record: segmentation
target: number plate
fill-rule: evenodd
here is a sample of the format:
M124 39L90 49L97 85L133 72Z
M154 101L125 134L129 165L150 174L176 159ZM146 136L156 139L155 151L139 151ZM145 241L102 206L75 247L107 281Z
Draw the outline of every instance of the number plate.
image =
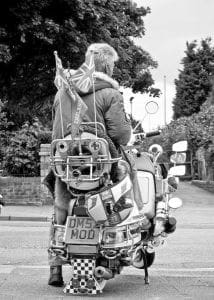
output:
M70 244L97 244L99 240L99 228L94 227L96 224L94 220L90 218L86 217L75 217L71 216L67 218L67 219L65 235L65 243Z

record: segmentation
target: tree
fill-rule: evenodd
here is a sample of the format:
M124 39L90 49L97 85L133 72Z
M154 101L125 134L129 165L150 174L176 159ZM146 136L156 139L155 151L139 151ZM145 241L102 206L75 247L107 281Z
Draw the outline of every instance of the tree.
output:
M186 56L182 59L183 69L184 70L180 70L179 77L175 81L176 90L176 94L175 98L173 102L174 119L184 116L190 116L194 113L199 112L201 106L206 100L212 88L212 77L214 73L213 62L214 64L214 48L211 44L211 38L208 38L201 41L199 48L196 41L187 44L187 49L185 52Z
M33 0L5 0L1 3L0 18L0 66L1 70L0 77L1 90L0 97L8 100L8 116L20 125L25 120L31 120L36 116L51 120L51 111L52 97L56 91L53 82L55 70L53 51L57 50L66 68L69 61L70 68L77 68L83 61L86 48L91 42L106 42L115 47L119 54L120 60L115 69L115 77L123 86L132 87L134 92L141 91L157 96L160 92L152 86L154 82L150 73L151 69L157 67L157 63L152 59L149 53L134 44L132 37L142 37L145 32L143 18L150 12L150 8L137 7L135 3L129 0L73 0Z
M51 143L51 135L49 131L37 120L39 119L34 119L31 125L29 122L25 122L19 130L15 131L11 134L10 139L5 152L4 159L4 168L7 174L18 176L39 176L40 172L40 163L39 152L41 143Z
M183 140L187 140L188 144L188 149L192 151L194 155L198 149L198 148L202 147L206 148L213 142L214 130L214 105L210 105L208 99L201 107L199 113L195 113L188 117L180 117L179 119L171 121L167 126L163 129L159 138L159 142L163 147L165 149L170 149L173 143Z
M13 123L12 122L8 122L8 118L7 120L5 109L6 103L3 103L0 99L0 164L1 164L4 158L5 152L5 147L7 146L9 139L10 134L9 131L11 125L13 125Z
M214 105L214 78L212 78L212 86L210 94L208 98L208 104L213 105Z

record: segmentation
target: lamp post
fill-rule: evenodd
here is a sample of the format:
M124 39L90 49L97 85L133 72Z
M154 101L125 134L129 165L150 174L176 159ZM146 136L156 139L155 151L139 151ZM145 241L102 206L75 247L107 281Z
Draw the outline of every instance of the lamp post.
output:
M129 99L130 103L130 113L131 119L132 121L132 116L133 110L132 112L133 105L133 101L134 97L130 97L130 101Z
M164 75L164 124L166 127L166 75Z

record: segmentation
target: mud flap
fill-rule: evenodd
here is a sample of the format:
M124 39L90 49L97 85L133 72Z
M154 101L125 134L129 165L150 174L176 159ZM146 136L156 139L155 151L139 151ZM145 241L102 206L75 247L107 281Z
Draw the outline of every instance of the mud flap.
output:
M94 275L94 272L96 264L96 260L94 259L89 259L73 258L72 260L71 258L72 273L72 277L70 281L66 284L64 289L64 293L75 294L95 294L102 293L102 291L105 285L106 281L107 280L101 279L96 279Z

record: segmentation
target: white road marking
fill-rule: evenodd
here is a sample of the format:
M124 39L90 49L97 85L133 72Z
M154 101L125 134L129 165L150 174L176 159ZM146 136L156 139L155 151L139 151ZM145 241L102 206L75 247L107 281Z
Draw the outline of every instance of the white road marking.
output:
M162 272L160 271L167 272L167 271L174 272L185 272L183 271L188 272L214 272L214 267L209 267L207 268L153 268L149 270L153 271L157 271Z
M0 274L10 274L15 268L15 266L7 265L0 265Z
M212 274L212 278L214 275L214 268L211 267L207 268L159 268L155 268L151 267L153 268L149 268L149 274L152 276L160 276L167 277L165 276L174 277L197 277L206 276ZM132 267L127 267L122 271L121 275L142 275L144 274L144 270L137 269Z
M213 277L214 275L214 267L190 268L153 268L153 267L149 269L149 274L153 276L159 276L180 277L199 277L203 276L208 277ZM49 265L0 265L0 274L9 274L16 269L49 269ZM122 271L121 275L129 275L136 276L136 275L140 276L144 275L144 270L137 269L133 267L127 267ZM67 268L66 269L70 268L70 266L63 266L63 268Z

